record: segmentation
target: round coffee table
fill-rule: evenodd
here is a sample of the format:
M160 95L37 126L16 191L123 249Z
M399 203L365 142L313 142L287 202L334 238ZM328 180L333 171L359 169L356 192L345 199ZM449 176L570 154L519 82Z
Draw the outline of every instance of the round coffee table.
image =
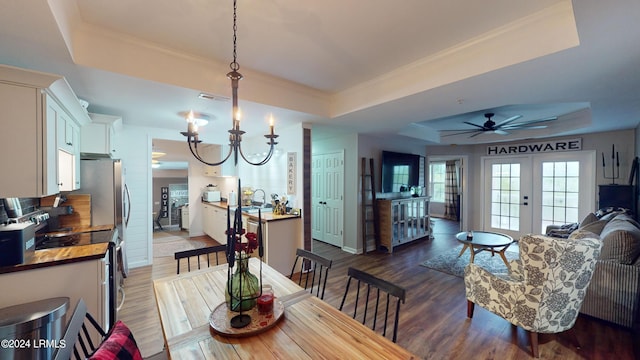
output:
M508 247L514 242L512 237L504 234L480 231L473 231L473 236L470 240L467 236L467 232L461 232L456 235L456 239L464 245L458 257L460 257L468 247L470 251L470 262L473 263L475 255L482 251L489 251L492 255L499 254L508 268L509 267L508 262L504 254Z

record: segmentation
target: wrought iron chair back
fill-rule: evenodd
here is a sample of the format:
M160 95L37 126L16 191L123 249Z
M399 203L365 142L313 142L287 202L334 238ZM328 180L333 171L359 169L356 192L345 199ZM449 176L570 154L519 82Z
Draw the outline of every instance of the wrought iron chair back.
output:
M298 279L298 284L311 292L321 299L324 298L326 284L328 276L328 272L332 265L332 260L323 257L303 249L297 249L296 256L289 278L292 279L297 268L298 260L302 260L302 270Z
M363 271L350 267L348 270L348 279L344 295L339 309L342 311L346 300L349 294L349 290L352 279L357 280L357 287L354 301L353 302L353 318L356 319L358 315L358 307L364 305L364 312L362 316L362 324L366 324L370 305L374 307L370 327L375 331L378 324L378 316L384 316L383 322L382 336L386 335L390 313L393 313L394 320L392 340L395 344L397 337L400 310L400 304L405 302L406 290L401 287ZM360 295L361 282L366 285L366 296L362 297ZM381 294L384 308L384 311L380 310L381 300ZM390 304L395 301L395 306L390 310ZM372 289L376 297L371 297Z
M192 257L196 257L197 261L198 269L202 268L201 267L200 260L200 256L206 256L207 263L207 267L211 266L210 263L210 255L215 253L216 265L219 265L219 260L218 253L223 252L221 253L226 254L226 245L215 245L217 246L212 246L188 250L176 252L174 255L174 257L177 263L177 274L181 273L180 272L180 259L187 259L187 270L191 272L190 263Z

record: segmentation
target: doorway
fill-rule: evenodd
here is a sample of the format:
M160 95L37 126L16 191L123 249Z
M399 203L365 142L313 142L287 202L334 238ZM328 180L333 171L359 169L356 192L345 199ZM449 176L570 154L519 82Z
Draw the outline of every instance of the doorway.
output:
M468 160L468 156L464 155L452 155L448 156L430 156L428 159L428 193L431 197L430 202L430 217L446 219L449 228L455 227L459 230L468 228L467 223L466 188L467 190L466 167Z
M526 233L544 233L547 225L578 222L581 217L595 208L595 152L589 151L553 154L540 154L518 157L485 158L483 162L483 198L484 230L503 233L516 238Z

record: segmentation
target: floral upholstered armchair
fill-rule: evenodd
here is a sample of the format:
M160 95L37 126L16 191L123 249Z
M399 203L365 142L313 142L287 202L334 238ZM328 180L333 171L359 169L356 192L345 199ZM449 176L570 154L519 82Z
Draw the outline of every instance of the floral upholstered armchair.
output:
M464 279L468 303L467 314L471 319L475 303L529 332L533 356L538 358L538 333L558 333L572 328L575 322L601 250L601 243L597 234L583 233L578 238L568 239L553 238L541 235L525 235L519 241L520 259L511 261L509 274L493 274L471 262L465 269Z

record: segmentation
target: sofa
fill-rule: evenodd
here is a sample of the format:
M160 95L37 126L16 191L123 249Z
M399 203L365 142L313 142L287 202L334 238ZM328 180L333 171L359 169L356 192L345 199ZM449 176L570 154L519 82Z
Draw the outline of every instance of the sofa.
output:
M547 228L547 236L564 237L571 239L584 237L586 233L593 233L599 236L602 245L602 250L580 311L584 314L630 328L637 328L639 323L638 318L640 307L640 225L627 210L607 208L599 210L586 216L580 223L567 226L556 226L552 225Z

